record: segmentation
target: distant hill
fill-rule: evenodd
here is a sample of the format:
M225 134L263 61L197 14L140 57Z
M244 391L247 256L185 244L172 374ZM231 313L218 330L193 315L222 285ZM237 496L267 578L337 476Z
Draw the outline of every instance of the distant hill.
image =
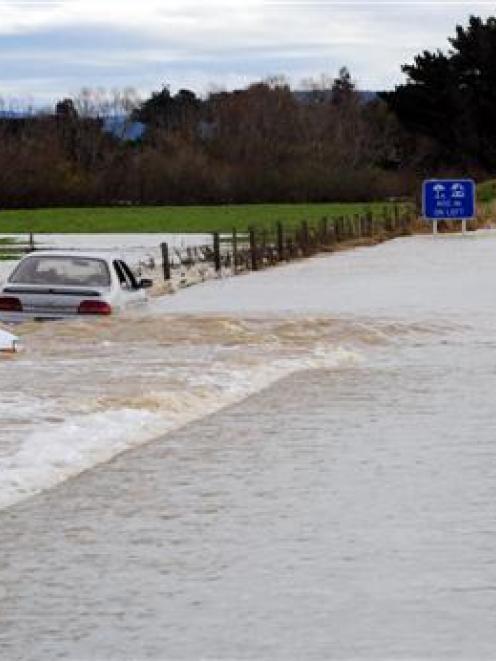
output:
M24 119L27 117L31 117L35 114L31 111L20 111L4 110L0 110L0 119Z
M121 140L130 141L134 141L140 139L143 135L146 129L145 125L142 122L132 121L126 116L121 115L119 116L108 117L103 119L103 128L105 132L110 133Z
M146 129L145 125L140 122L131 121L126 115L118 115L117 116L105 117L101 118L104 131L113 135L121 140L130 141L134 141L140 139L143 135ZM0 110L0 120L23 120L29 118L34 118L41 113L30 111L22 111Z
M293 91L293 94L297 100L303 104L310 104L318 100L322 100L326 102L330 101L332 97L332 91L328 88L323 90L297 90ZM366 104L377 99L379 93L375 91L365 90L356 90L363 104Z

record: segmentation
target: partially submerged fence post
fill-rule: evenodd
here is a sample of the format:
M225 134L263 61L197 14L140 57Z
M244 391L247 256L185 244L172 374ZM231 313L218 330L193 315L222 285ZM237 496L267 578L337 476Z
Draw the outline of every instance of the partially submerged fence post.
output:
M218 232L214 232L213 235L214 262L215 271L220 274L221 268L220 242L220 237Z
M256 239L255 232L254 228L250 228L249 231L250 246L251 260L251 267L253 271L259 270L258 269L257 255L256 248Z
M236 228L234 228L232 234L232 250L233 254L232 269L234 275L236 274L237 270L238 259L237 240L237 233Z
M322 246L326 246L328 242L328 221L327 217L322 217L320 223L320 242Z
M367 233L367 214L360 216L360 237L365 236Z
M331 219L333 220L328 228L328 241L329 245L333 246L336 242L336 223L335 219Z
M286 254L287 262L291 260L294 254L294 244L293 239L291 236L286 238Z
M308 222L305 220L303 220L301 226L301 239L303 255L306 256L309 254L309 235Z
M359 213L356 213L354 217L353 230L354 238L360 238L361 234L361 217Z
M370 209L367 213L367 221L366 219L367 225L367 233L366 231L367 236L372 237L374 232L374 227L373 214L371 210Z
M267 231L264 227L261 233L261 251L262 267L264 266L267 260Z
M171 275L169 259L168 243L161 243L160 245L161 249L163 269L164 280L170 280Z
M277 236L277 255L278 261L284 261L284 234L282 222L278 221L276 230Z

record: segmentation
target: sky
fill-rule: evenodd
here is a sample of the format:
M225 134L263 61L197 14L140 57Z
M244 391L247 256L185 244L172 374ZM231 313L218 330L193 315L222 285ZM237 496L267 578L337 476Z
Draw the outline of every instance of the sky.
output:
M347 0L272 0L206 0L202 2L184 0L0 0L0 97L12 103L50 103L62 97L76 95L82 87L126 88L133 87L143 96L168 84L173 92L180 88L189 88L202 95L212 89L241 87L271 76L285 75L292 87L300 88L302 79L319 79L322 73L333 78L341 66L347 66L360 89L377 90L392 88L403 80L400 65L409 62L422 50L446 49L457 24L467 25L470 13L485 17L496 14L496 2L431 1Z

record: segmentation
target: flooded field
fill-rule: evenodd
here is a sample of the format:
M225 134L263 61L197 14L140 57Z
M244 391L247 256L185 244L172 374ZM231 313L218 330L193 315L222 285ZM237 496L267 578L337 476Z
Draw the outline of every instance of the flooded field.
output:
M212 234L157 234L141 233L139 234L38 234L34 235L35 246L39 249L53 249L94 250L113 251L117 252L132 263L136 263L140 260L145 260L151 257L158 261L160 257L160 242L167 242L171 249L181 249L195 246L210 245L212 241ZM6 237L24 244L30 239L28 234L0 234L0 239ZM0 281L11 266L3 264L0 260Z
M18 327L26 351L0 363L0 526L0 591L5 608L0 626L0 651L14 659L375 658L493 658L496 639L492 614L496 606L495 520L496 466L494 395L496 384L495 233L481 232L467 236L411 237L235 278L211 281L167 297L156 298L140 310L119 318Z

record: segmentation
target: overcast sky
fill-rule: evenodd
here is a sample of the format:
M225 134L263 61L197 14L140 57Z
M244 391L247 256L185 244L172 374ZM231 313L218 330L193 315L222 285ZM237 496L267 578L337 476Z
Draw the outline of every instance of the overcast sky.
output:
M202 2L187 0L0 0L0 96L45 102L77 93L82 86L102 86L107 88L133 86L145 94L167 82L173 91L183 86L204 94L212 86L231 88L273 75L285 74L295 88L302 79L324 73L334 76L342 65L347 65L361 89L386 89L403 80L399 67L423 49L448 48L447 37L453 34L456 23L465 25L471 12L485 17L496 13L496 2L416 1L318 1L206 0Z

